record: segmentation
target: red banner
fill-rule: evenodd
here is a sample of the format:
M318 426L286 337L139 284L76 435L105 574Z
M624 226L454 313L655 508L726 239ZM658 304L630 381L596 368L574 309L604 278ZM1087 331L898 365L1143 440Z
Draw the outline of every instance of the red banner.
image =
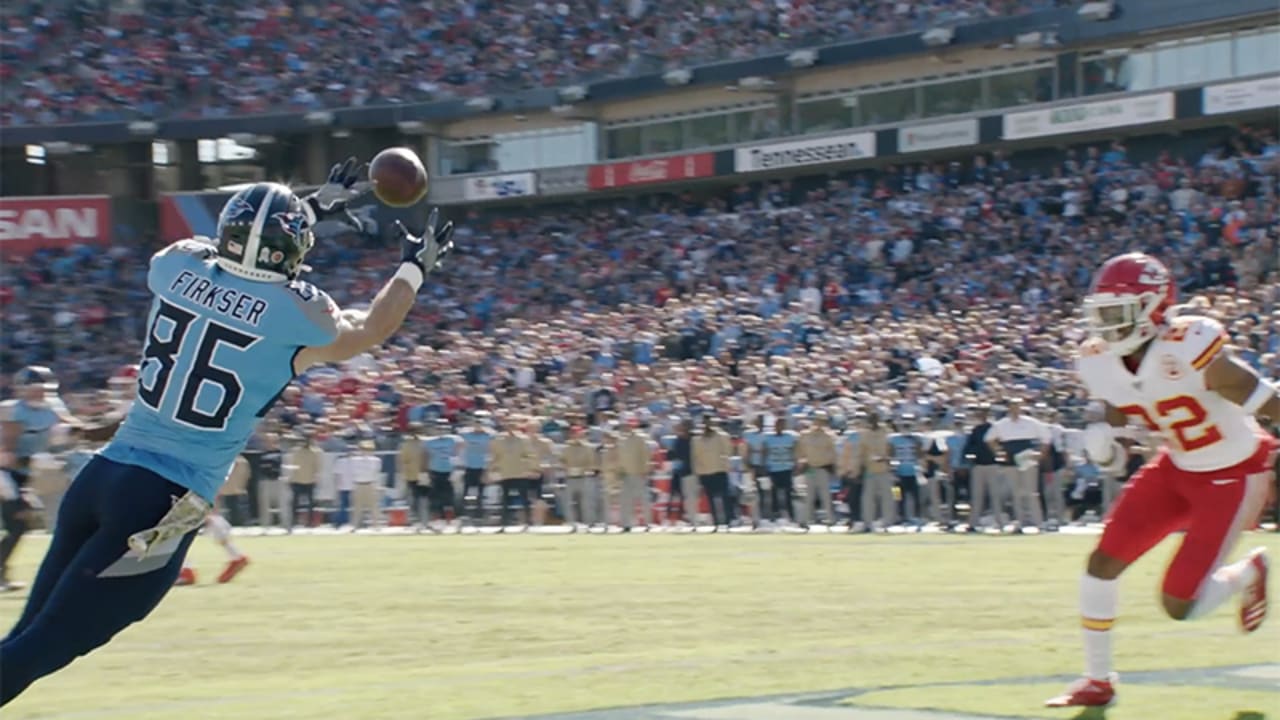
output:
M715 171L714 153L700 153L691 155L678 156L592 166L588 172L588 185L590 190L599 190L626 187L643 184L668 182L709 177L713 176Z
M68 246L78 244L108 242L111 230L111 206L109 197L104 195L81 195L76 196L14 197L0 198L0 254L25 253L41 248Z

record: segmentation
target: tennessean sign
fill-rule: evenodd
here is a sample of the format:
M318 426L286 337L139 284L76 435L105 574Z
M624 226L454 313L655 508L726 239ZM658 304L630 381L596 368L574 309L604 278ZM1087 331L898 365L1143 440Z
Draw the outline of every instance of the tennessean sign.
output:
M0 199L0 253L26 252L47 247L59 247L85 243L109 241L111 207L109 197L104 195L79 196L9 197Z
M858 133L782 143L739 148L735 149L734 170L739 173L781 169L791 167L843 162L875 157L876 151L875 134L870 132Z

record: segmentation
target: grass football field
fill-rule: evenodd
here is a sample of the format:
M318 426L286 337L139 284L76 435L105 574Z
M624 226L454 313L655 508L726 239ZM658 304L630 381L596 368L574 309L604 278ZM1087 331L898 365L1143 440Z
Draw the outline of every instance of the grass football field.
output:
M232 585L212 584L223 562L218 547L201 537L192 549L202 584L174 590L149 619L123 632L111 644L37 684L0 714L10 719L213 720L336 720L508 718L588 710L834 690L826 707L768 711L726 709L706 717L791 720L810 718L1107 718L1111 720L1280 720L1275 664L1280 662L1280 617L1251 637L1237 632L1234 602L1207 620L1181 624L1165 618L1157 605L1159 578L1177 540L1164 543L1125 577L1116 641L1122 703L1104 714L1045 710L1039 704L1081 669L1076 603L1078 575L1094 537L1064 535L1035 537L637 534L602 536L283 536L238 538L254 562ZM29 579L48 542L37 536L22 545L16 576ZM1198 682L1199 672L1247 665L1252 684ZM0 596L0 620L7 626L19 611L26 593ZM1246 536L1235 554L1260 543L1280 554L1280 535ZM616 719L660 717L651 709L614 712ZM897 715L871 708L919 709Z

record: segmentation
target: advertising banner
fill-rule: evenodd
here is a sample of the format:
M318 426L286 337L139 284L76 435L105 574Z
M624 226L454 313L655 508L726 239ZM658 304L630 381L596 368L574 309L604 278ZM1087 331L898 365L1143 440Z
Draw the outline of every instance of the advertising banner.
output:
M735 172L742 173L856 160L874 157L876 153L875 135L870 131L774 144L739 148L735 150L734 166Z
M588 165L573 166L543 169L537 172L539 194L545 196L582 194L589 190L588 181Z
M898 130L898 152L905 153L928 151L956 147L977 145L979 138L979 128L977 118L915 126Z
M1280 108L1280 75L1271 77L1209 86L1203 89L1203 114L1212 115L1266 108Z
M1003 139L1016 140L1048 136L1069 134L1166 121L1175 119L1174 93L1159 93L1138 97L1130 97L1009 114L1003 117Z
M0 198L0 254L25 253L45 247L60 247L88 243L104 243L109 241L112 226L110 198L105 195L78 195L71 196L9 197Z
M537 194L535 176L533 172L522 172L465 178L463 194L465 200L471 202L496 200L530 196Z
M590 190L599 190L710 177L714 175L714 153L701 153L696 154L590 166L586 179Z

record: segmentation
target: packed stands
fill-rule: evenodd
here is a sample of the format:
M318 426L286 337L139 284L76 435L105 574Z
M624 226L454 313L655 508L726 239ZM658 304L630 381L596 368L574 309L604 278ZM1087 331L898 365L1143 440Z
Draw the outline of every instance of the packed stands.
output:
M455 409L483 395L500 409L546 415L580 410L584 392L603 383L616 383L626 409L662 413L700 405L735 415L803 398L802 405L854 392L871 405L956 405L1017 392L1069 408L1081 402L1067 369L1073 343L1081 337L1077 304L1094 267L1110 254L1138 248L1164 258L1181 280L1185 297L1204 293L1229 325L1247 359L1280 375L1280 225L1275 188L1280 151L1275 133L1245 128L1200 157L1161 156L1151 162L1132 162L1119 142L1067 154L1043 175L994 154L966 164L905 166L833 179L742 185L710 199L666 198L644 212L618 204L531 217L460 218L459 255L434 282L416 315L385 351L357 363L366 383L325 372L306 380L309 415L353 418L352 401L369 413L369 400L403 427L412 407L451 400ZM24 363L50 363L69 387L99 387L115 367L134 362L145 316L147 246L43 253L0 270L5 375ZM309 277L347 307L367 300L387 273L386 250L351 237L326 240L309 258L317 270Z
M890 35L1067 5L1066 0L861 0L855 3L819 0L737 3L599 0L583 4L535 1L446 0L410 4L348 0L253 3L242 0L147 0L122 9L107 9L94 2L29 3L0 16L7 37L18 38L0 54L0 120L7 124L42 124L177 116L210 117L421 101L569 84L580 81L729 59L745 59L790 48Z

